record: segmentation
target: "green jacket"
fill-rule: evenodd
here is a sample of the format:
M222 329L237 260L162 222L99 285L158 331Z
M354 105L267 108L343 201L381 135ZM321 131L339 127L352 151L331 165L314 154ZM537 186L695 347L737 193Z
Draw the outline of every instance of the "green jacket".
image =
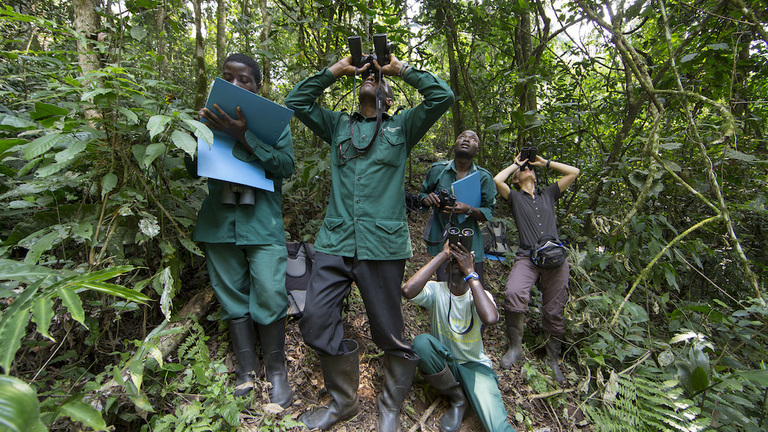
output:
M370 260L389 260L411 258L412 252L406 215L404 179L407 158L410 151L454 102L454 95L447 84L430 73L410 68L403 75L404 82L418 89L424 99L419 105L391 116L384 114L380 131L372 147L366 152L359 152L351 142L350 124L353 128L355 143L362 147L366 146L375 131L377 118L365 118L359 113L349 114L323 108L315 100L338 79L326 68L297 84L285 100L286 106L294 110L295 116L322 139L331 145L331 166L332 186L325 218L315 243L315 249L328 254Z
M436 242L440 240L450 217L453 225L461 229L472 228L475 234L473 239L472 250L475 254L474 262L484 262L484 247L479 225L477 219L468 216L461 224L457 215L448 215L444 213L438 213L434 218L428 237L429 241ZM419 195L420 202L428 195L441 189L451 190L451 184L457 180L454 160L434 163L428 171ZM473 163L467 175L480 171L481 197L479 209L484 215L487 220L491 220L496 202L495 197L497 192L493 176L485 169ZM437 245L433 246L428 245L426 250L435 257L442 250L444 241ZM432 209L423 209L427 211Z
M274 181L274 192L254 188L255 196L255 204L251 206L234 205L229 207L221 204L221 191L225 182L213 179L208 180L209 193L202 204L193 234L193 240L210 243L233 243L239 245L264 245L268 244L285 245L285 234L282 216L281 203L282 180L293 174L295 167L290 128L286 127L275 146L266 145L250 131L246 132L247 145L254 150L255 156L242 147L240 143L236 144L233 153L237 158L245 161L258 160L265 171L267 178Z

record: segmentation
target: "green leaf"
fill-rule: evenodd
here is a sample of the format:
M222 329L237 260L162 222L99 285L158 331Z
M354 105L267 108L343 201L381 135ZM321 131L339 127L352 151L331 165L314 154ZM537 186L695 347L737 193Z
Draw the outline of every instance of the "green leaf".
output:
M64 137L63 135L56 133L51 133L36 139L28 144L25 149L24 156L25 160L30 160L42 155L58 144Z
M684 56L680 59L680 63L685 63L690 61L697 57L698 53L692 53Z
M25 118L19 117L9 114L0 113L0 130L20 131L24 130L33 129L37 127L35 123Z
M147 127L150 133L151 138L153 138L164 131L166 126L172 119L171 117L163 115L155 115L148 120Z
M144 168L148 168L152 162L165 152L166 145L162 143L155 143L147 146L143 157L142 164Z
M111 295L135 302L145 304L146 304L153 300L149 297L139 292L119 285L101 282L83 282L81 283L77 283L76 286L85 289Z
M84 325L87 329L87 326L84 321L84 312L81 299L79 297L71 288L66 287L62 287L58 289L57 293L62 302L67 308L72 318Z
M55 155L55 160L59 163L67 163L71 161L77 157L81 153L86 149L87 145L87 141L74 140L63 150L59 152Z
M35 238L31 246L27 246L29 249L25 258L25 262L32 264L37 264L42 254L47 251L53 248L61 238L59 232L54 230L40 237ZM21 244L27 243L23 241L19 243ZM29 238L23 239L28 241Z
M194 156L197 146L197 142L188 133L178 130L172 131L171 139L175 146L181 149L191 156Z
M137 124L138 122L138 116L136 113L129 109L125 107L119 107L118 110L121 113L125 116L129 124Z
M106 430L107 426L100 412L98 411L90 405L79 400L71 400L71 401L64 403L60 408L63 414L67 416L74 421L80 422L84 425L96 430Z
M47 430L40 419L39 406L37 395L34 389L26 383L14 377L4 375L0 377L0 430L11 432L41 432Z
M749 371L740 371L736 373L736 375L761 386L768 387L768 370L751 370Z
M108 172L102 179L102 184L101 197L104 197L116 187L118 179L114 173Z
M67 109L54 105L41 102L35 102L35 110L30 114L33 119L38 120L43 118L52 117L60 117L65 116L70 112Z
M32 320L36 325L38 333L47 338L53 341L55 339L50 336L49 331L50 324L54 314L53 311L53 302L50 297L40 296L33 302L32 309Z
M758 159L753 155L747 154L734 149L730 148L726 152L726 156L731 159L739 160L745 162L753 162Z
M693 371L691 375L691 385L692 389L696 392L700 392L706 389L709 385L709 381L708 376L706 372L702 366L697 366Z
M5 374L9 373L15 355L21 345L21 339L26 333L26 327L29 321L30 315L28 309L24 309L7 316L8 312L4 313L2 322L0 328L0 366Z
M210 146L212 145L214 137L213 132L208 126L201 122L195 120L189 119L184 119L183 122L192 128L196 137L201 139Z
M48 286L66 277L74 276L77 274L69 270L54 270L44 266L40 266L7 259L0 259L0 280L9 280L21 282L27 284L37 281L41 281L44 286ZM47 277L44 281L42 279Z
M187 237L183 237L179 239L182 245L189 251L196 255L201 256L199 257L204 257L204 254L202 250L192 241L188 238Z
M148 32L146 28L143 26L135 25L133 26L132 26L130 31L131 37L140 42L147 36Z

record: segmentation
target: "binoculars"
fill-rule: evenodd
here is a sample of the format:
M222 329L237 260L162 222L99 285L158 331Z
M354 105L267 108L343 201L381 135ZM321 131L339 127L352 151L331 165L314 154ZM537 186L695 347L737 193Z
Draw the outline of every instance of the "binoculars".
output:
M538 149L537 147L523 147L520 152L520 160L527 160L523 166L529 165L529 162L533 162L536 160ZM522 165L520 169L523 169Z
M447 189L439 189L437 195L439 200L438 209L441 210L447 207L451 207L455 205L457 199L455 195L450 193Z
M460 244L464 246L468 251L472 252L472 245L474 233L473 229L469 228L460 229L456 227L451 227L448 231L447 236L448 242L452 245L456 244Z
M362 40L361 36L348 36L348 42L349 48L352 59L352 64L358 68L362 68L366 64L370 64L369 68L361 73L362 78L366 79L372 72L377 80L381 79L380 70L376 69L372 62L376 60L381 68L389 63L389 57L393 49L393 44L387 41L387 34L374 34L373 39L375 54L371 55L363 56L362 47Z
M255 193L252 187L243 185L226 182L224 182L220 197L222 205L233 206L239 203L240 205L247 206L251 206L255 204Z

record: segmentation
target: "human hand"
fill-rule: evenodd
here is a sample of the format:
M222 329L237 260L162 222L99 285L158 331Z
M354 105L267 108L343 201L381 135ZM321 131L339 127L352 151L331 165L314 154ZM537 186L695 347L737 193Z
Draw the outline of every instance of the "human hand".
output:
M358 68L353 64L351 56L347 56L336 63L329 68L330 70L337 78L343 76L350 76L361 75L362 72L372 67L370 63L366 63L366 64L359 68Z
M438 206L440 201L438 196L435 192L431 192L430 194L425 197L422 201L422 205L425 206L430 207L434 207Z
M548 161L541 156L537 154L536 159L534 162L529 162L529 164L536 166L542 167L546 166L546 162Z
M474 263L472 254L463 245L459 244L452 244L454 245L449 245L451 257L457 262L462 272L465 276L469 274L474 271ZM450 244L447 241L446 244Z
M443 211L444 213L461 214L468 215L471 211L471 206L465 203L459 202L457 201L454 206L446 206Z
M391 76L398 75L400 71L403 64L399 59L392 54L389 54L389 63L382 67L379 64L376 60L374 62L375 66L379 69L383 75Z
M247 130L247 121L242 112L240 106L236 107L237 119L232 118L220 108L218 104L212 105L217 112L215 113L207 108L201 109L199 113L201 118L206 120L209 128L223 132L231 136L241 142L245 143L245 133Z

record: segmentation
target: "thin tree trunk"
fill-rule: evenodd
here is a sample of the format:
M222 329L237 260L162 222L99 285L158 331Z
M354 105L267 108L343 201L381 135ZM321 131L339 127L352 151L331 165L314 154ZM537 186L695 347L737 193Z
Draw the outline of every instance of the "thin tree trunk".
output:
M226 27L226 0L218 0L217 7L217 25L216 38L217 44L216 46L217 50L217 70L221 70L228 53L227 54Z
M267 0L260 0L260 6L262 18L262 31L260 35L260 40L261 50L266 53L270 52L270 42L272 23L272 17L267 6ZM271 87L271 60L269 56L265 55L262 62L262 80L261 95L264 97L269 99Z
M97 53L94 48L92 41L98 38L97 34L99 27L99 17L96 11L96 5L95 0L76 0L73 2L74 14L74 20L75 30L83 36L83 39L78 38L77 45L79 64L83 76L100 68L100 61ZM88 119L95 119L101 117L99 112L95 109L87 109L84 116ZM82 82L84 86L98 86L98 80L94 79L88 79Z
M206 100L207 86L207 81L205 69L205 59L204 40L202 34L202 21L201 0L194 0L194 15L196 30L196 51L195 55L196 63L196 69L197 87L195 99L195 110L201 109L204 105Z

